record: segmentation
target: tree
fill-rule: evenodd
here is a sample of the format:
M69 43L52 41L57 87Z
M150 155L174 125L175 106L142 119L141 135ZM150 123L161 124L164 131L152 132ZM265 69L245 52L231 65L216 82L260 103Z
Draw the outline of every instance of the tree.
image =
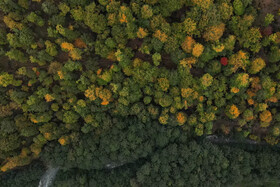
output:
M54 44L48 40L45 42L46 47L46 51L49 55L54 56L56 56L58 53L57 49L55 44Z
M44 20L39 16L35 13L33 12L31 12L26 18L28 21L36 24L41 27L44 25Z
M259 28L252 28L247 31L243 33L239 41L245 48L249 48L251 51L256 53L259 52L259 51L261 47L260 38L261 40L262 36L260 32Z
M235 14L239 16L243 14L244 14L245 9L245 5L243 4L242 0L234 0L233 3L234 10Z
M208 8L209 10L209 7L213 4L213 0L207 0L205 1L201 0L192 0L193 3L198 6L203 10L206 11Z
M240 74L235 74L232 80L231 81L231 85L232 87L241 88L248 87L250 81L249 80L249 75L245 73L238 73Z
M4 87L6 87L10 85L19 86L21 85L22 81L20 80L15 80L13 75L11 74L9 74L6 72L2 73L0 75L0 85Z
M71 123L76 123L78 121L79 117L80 116L76 115L78 114L72 111L65 111L63 115L63 122L73 124Z
M201 78L201 83L204 89L205 89L211 85L213 81L213 78L210 74L206 73L208 74L204 74Z
M255 58L257 59L253 60L251 65L249 71L251 74L255 74L261 71L266 65L265 61L261 58Z
M215 26L212 26L206 29L206 31L203 35L203 38L207 41L214 41L212 42L219 40L222 36L225 30L225 24L223 23L220 24Z
M226 115L231 119L236 119L240 114L240 112L236 105L230 105L232 106L227 106Z
M269 56L269 62L275 63L276 62L280 61L280 57L279 53L280 49L276 46L272 46L270 50L269 54L268 58Z
M153 12L152 8L148 5L143 5L141 9L141 14L143 19L148 19L152 17L153 16Z
M204 49L203 45L202 45L198 43L196 43L193 48L192 53L193 56L198 57L202 55Z
M271 24L274 20L274 15L272 14L268 14L270 13L266 14L264 22L264 26L266 26L266 27Z
M195 41L192 37L188 36L187 36L181 46L184 51L188 53L191 53L196 42Z

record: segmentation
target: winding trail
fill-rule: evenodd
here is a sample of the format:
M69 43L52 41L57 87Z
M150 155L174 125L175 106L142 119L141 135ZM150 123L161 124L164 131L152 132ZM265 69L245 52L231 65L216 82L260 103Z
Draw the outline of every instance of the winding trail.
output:
M48 168L42 177L41 177L38 187L50 187L55 178L56 175L59 170L59 167L53 168L55 167L49 166Z

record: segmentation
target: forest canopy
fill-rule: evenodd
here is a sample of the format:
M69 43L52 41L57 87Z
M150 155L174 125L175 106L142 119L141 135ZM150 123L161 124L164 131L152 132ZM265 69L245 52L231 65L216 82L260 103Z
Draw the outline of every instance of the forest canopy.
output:
M256 0L96 0L1 0L0 5L0 176L7 186L12 185L9 181L16 177L20 182L24 175L16 170L26 167L28 171L37 170L40 175L46 164L63 169L54 185L65 186L73 182L77 186L97 186L104 181L108 187L115 183L121 186L187 186L228 185L232 182L253 182L258 179L267 179L266 171L274 179L279 177L276 171L278 166L267 162L278 163L278 152L270 146L278 147L280 134L280 10L280 2L271 0L270 10ZM201 140L210 136L220 137L241 142L251 142L269 147L267 153L263 150L248 151L241 148L218 146ZM34 185L38 179L34 176L27 180ZM75 181L66 181L68 175L75 175ZM108 182L102 179L108 174ZM258 166L262 161L265 166ZM232 157L237 153L238 159Z

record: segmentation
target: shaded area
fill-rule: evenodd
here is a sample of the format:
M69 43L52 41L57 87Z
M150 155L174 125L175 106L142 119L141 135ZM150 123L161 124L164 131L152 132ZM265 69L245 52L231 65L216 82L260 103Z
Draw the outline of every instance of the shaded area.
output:
M20 167L16 169L0 175L0 186L3 187L37 187L39 183L41 177L44 173L45 172L45 168L42 162L37 161L33 161L30 165L24 167Z

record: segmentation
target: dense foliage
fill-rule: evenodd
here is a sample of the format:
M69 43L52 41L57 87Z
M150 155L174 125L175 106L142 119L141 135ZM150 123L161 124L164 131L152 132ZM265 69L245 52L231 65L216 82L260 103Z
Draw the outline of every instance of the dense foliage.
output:
M181 145L176 143L204 135L217 134L242 139L251 139L258 142L263 141L273 145L278 144L280 133L280 110L279 106L280 92L280 37L279 26L274 22L280 15L268 14L260 19L258 10L253 6L254 0L112 0L108 1L72 0L1 0L0 5L0 168L3 173L17 167L29 165L32 161L38 159L67 169L76 168L87 170L100 169L109 166L113 167L136 162L140 159L152 158L140 168L135 164L136 178L127 170L128 176L133 178L132 183L153 186L160 180L163 185L198 185L207 177L212 178L217 185L227 184L229 180L240 181L244 179L255 180L256 176L265 177L264 174L247 168L232 176L227 168L220 168L235 150L216 151L210 147L208 151L216 155L217 163L221 163L217 169L220 174L214 177L210 170L204 169L200 180L188 174L191 168L181 169L174 169L175 173L169 173L170 168L162 168L166 172L164 180L159 179L151 173L156 171L157 156L170 154L168 160L163 160L168 164L176 160L175 166L196 158L201 154L190 156L181 154L197 149L196 144ZM259 154L243 153L245 158L252 156L249 166L255 169ZM182 180L174 180L179 176L192 177ZM120 178L120 184L129 180ZM202 162L200 168L208 168ZM119 174L112 171L114 177ZM169 152L174 149L174 156ZM199 160L193 162L199 164Z
M23 168L18 169L8 172L4 174L0 175L0 182L2 187L20 187L24 186L33 187L37 187L39 183L41 176L44 174L45 170L43 163L38 162L34 162L29 165Z
M140 158L144 158L154 153L158 149L162 149L170 143L180 140L183 136L188 137L180 132L179 128L172 128L164 127L155 122L143 124L143 123L134 119L129 119L121 122L119 118L116 123L113 123L109 130L110 134L106 131L96 135L89 133L85 135L75 137L76 141L69 145L62 146L55 143L50 143L46 145L41 156L43 161L52 165L64 168L70 168L93 169L112 168L129 163L132 163L136 161Z
M160 150L157 150L152 156L145 159L139 160L133 164L129 164L116 168L98 170L90 169L91 170L78 169L60 170L56 177L53 186L62 187L74 186L79 187L88 187L95 186L97 187L112 186L124 187L129 186L135 187L146 186L211 186L259 186L263 185L268 186L278 186L279 182L279 177L280 161L279 152L268 148L257 146L246 147L246 149L233 146L233 147L222 145L214 145L208 142L196 142L192 141L190 142L173 143ZM10 173L4 178L10 185L4 184L4 186L20 186L18 184L23 182L21 177L12 178ZM25 175L30 175L28 171L37 172L36 168L33 165L32 168L26 169ZM26 186L38 186L30 181ZM28 181L27 177L24 181ZM32 177L35 178L37 174Z

